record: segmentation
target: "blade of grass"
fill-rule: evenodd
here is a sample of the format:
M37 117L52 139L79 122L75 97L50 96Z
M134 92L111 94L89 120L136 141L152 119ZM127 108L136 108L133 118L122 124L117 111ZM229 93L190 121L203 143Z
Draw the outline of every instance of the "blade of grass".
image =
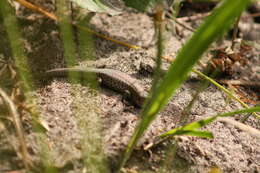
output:
M156 62L156 66L154 72L153 81L151 91L153 91L154 92L159 81L161 77L162 71L161 67L162 61L161 57L162 57L164 49L164 35L163 35L165 32L165 23L163 20L165 13L164 15L164 10L161 5L162 4L158 4L158 6L156 9L155 17L153 19L155 32L157 36L157 51Z
M31 71L30 73L30 68L29 68L26 55L24 54L23 45L21 37L20 31L17 20L14 14L14 11L10 5L11 4L8 4L7 0L1 0L0 3L0 13L2 14L4 22L4 26L6 27L6 30L8 37L11 49L12 55L15 61L16 66L18 71L18 74L20 78L23 82L22 81L22 86L24 90L26 93L32 90L33 89Z
M123 0L126 6L137 9L139 11L143 12L145 11L154 5L158 0Z
M206 131L190 130L177 130L174 135L186 135L199 137L204 138L211 138L211 139L213 138L213 134L210 132Z
M65 14L69 14L70 10L69 6L70 6L69 2L65 1L58 1L56 2L57 10L57 15L59 20L60 34L62 39L64 55L65 60L67 67L71 67L76 65L77 64L76 57L77 59L76 49L76 45L74 41L73 29L70 20L70 16ZM77 73L68 72L68 77L70 81L75 83L80 82L80 75Z
M77 64L76 59L77 55L76 54L76 46L74 41L73 34L72 26L70 21L70 17L69 15L65 15L70 11L69 7L69 3L65 1L58 1L56 2L57 10L57 15L59 20L60 32L61 37L63 41L64 51L64 55L67 66L73 66Z
M98 115L99 111L98 103L93 102L95 101L94 95L89 97L93 97L90 101L86 103L82 103L82 94L79 90L73 89L71 92L73 93L75 100L73 101L74 113L77 123L77 127L79 128L82 139L81 140L82 149L81 150L83 159L87 170L86 172L98 172L102 173L109 172L107 167L106 160L103 154L102 140L101 129L101 120ZM69 4L65 1L57 1L57 10L60 21L60 32L64 47L64 54L66 62L68 66L73 66L76 62L75 56L77 56L76 51L76 46L74 40L72 27L69 16L66 16L69 10ZM88 80L95 89L97 84L95 76L90 74L83 77ZM77 80L81 80L80 76L76 73L69 75L69 79L76 83ZM83 49L79 49L80 51L84 51Z
M202 137L208 137L210 138L211 137L206 135L211 135L211 133L210 132L198 131L195 129L201 128L204 126L205 126L212 122L218 118L219 121L223 121L231 124L249 133L249 134L258 138L260 137L260 131L251 127L245 125L236 121L232 120L227 120L224 118L220 118L222 117L226 117L241 113L246 113L250 112L259 111L260 109L260 107L255 107L253 108L240 110L232 112L230 112L222 114L218 114L218 115L203 119L203 120L196 121L180 127L175 128L169 131L162 134L157 138L155 143L156 145L166 140L170 137L172 137L178 135L188 135ZM190 133L189 135L187 132L195 132L194 134Z
M209 81L205 80L203 80L200 87L197 90L195 94L193 94L192 99L188 105L189 106L185 107L181 114L182 115L182 119L178 124L178 125L182 125L186 124L187 121L190 114L191 109L196 100L201 92L206 89L209 85L210 84ZM218 71L216 70L213 72L212 72L211 76L213 77L217 75ZM205 71L209 71L207 69L207 67Z
M249 106L245 103L235 96L234 95L233 93L224 87L222 86L214 80L213 79L198 71L194 69L192 69L192 71L201 77L213 84L228 95L231 98L237 101L245 108L249 108ZM260 117L257 113L253 112L253 114L254 114L256 118L260 119ZM249 116L245 116L242 121L246 120Z
M121 161L118 168L117 173L122 168L132 152L134 147L138 140L156 116L156 115L165 105L177 88L184 82L195 63L198 61L201 56L207 49L213 41L224 33L230 26L233 22L241 13L249 3L249 0L241 0L233 1L225 0L220 6L213 11L212 15L208 17L204 23L197 31L188 42L181 50L173 64L171 65L169 70L161 82L153 93L151 99L147 101L142 111L142 119L135 131L128 145Z
M192 131L192 130L200 128L212 122L218 118L219 117L225 117L232 116L236 114L247 113L253 112L257 112L260 111L260 107L254 107L252 108L239 110L231 112L224 113L222 114L218 114L214 116L197 121L191 123L184 126L173 129L159 136L162 137L171 136L175 135L184 133L181 131Z
M77 47L79 55L79 57L83 60L95 60L95 40L93 34L92 34L88 32L83 31L82 29L77 29L79 28L75 27L76 31L77 41L78 42ZM89 13L83 18L79 20L81 21L78 21L78 25L81 26L86 27L89 25L90 21L95 14L93 13ZM77 13L77 11L78 10L72 9L76 11L75 13Z
M84 27L77 24L74 24L76 27L82 30L90 33L97 36L98 37L108 40L121 45L129 48L136 49L140 49L141 47L127 43L122 41L116 40L104 35L98 33L92 30L91 29L84 26Z
M14 0L20 3L22 5L28 8L33 10L38 11L46 16L47 16L52 19L57 21L58 19L56 18L58 17L53 14L46 11L40 7L38 6L36 6L32 4L31 3L24 0Z
M107 13L111 15L116 15L121 13L121 9L117 8L111 4L110 5L109 1L97 0L87 0L89 1L81 0L70 0L76 3L81 7L86 9L90 11L97 12Z

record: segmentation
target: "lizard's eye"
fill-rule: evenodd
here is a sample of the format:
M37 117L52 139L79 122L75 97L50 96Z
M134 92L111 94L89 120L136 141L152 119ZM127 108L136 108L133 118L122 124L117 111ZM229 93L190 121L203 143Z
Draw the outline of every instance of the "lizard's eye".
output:
M123 94L125 95L122 95L126 98L131 98L131 94L129 90L125 90Z

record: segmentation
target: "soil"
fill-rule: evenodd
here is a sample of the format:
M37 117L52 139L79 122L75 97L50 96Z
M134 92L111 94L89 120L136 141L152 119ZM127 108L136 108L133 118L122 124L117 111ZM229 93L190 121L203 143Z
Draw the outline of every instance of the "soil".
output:
M84 156L92 155L96 162L102 164L103 159L107 160L110 168L114 168L126 146L139 120L141 110L135 107L120 94L105 88L94 89L85 84L79 83L72 83L67 79L62 78L52 79L44 83L38 74L50 69L67 66L63 57L63 47L57 23L40 14L35 13L21 6L17 11L21 25L27 55L37 86L33 94L37 99L37 104L39 108L41 121L47 129L47 141L44 141L48 148L52 160L48 160L64 172L80 172L85 171ZM253 173L260 172L260 139L232 125L217 120L202 129L213 133L214 139L205 139L196 137L182 136L154 145L157 136L177 126L183 118L181 113L192 99L194 94L201 85L200 81L187 81L178 90L164 109L159 114L137 145L130 159L123 170L129 172L159 172L165 169L169 172L194 172L205 173L211 171L215 168L219 168L223 172L230 172L234 173L243 172ZM90 27L99 32L112 38L143 47L139 50L131 49L97 37L93 37L94 43L94 52L90 61L84 57L76 58L79 66L89 66L104 67L119 70L137 78L146 91L150 89L152 82L152 75L141 67L155 64L155 60L154 27L152 18L145 14L131 11L113 16L97 13L90 19ZM199 95L191 109L188 120L190 122L221 113L241 109L241 105L228 97L221 91L211 84ZM245 29L241 29L240 36L244 35L246 39L250 39L253 44L252 49L246 56L247 64L243 65L238 63L230 79L241 79L249 81L260 81L259 34L260 24L252 21L250 33L246 33ZM13 170L19 170L23 167L20 158L13 149L19 150L18 140L12 132L7 138L4 132L0 134L0 155L5 156L0 158L0 172L7 172ZM168 33L165 48L165 56L174 58L187 39L191 36L192 32L176 24L176 33ZM28 123L23 123L25 127L27 144L33 159L40 162L43 147L37 143L37 135ZM240 86L241 93L249 93L251 99L259 104L259 88L253 89ZM55 10L52 1L36 0L36 4L51 12ZM253 115L244 124L260 130L259 121ZM210 50L231 45L230 39L226 39L214 44ZM201 19L194 21L182 21L187 26L194 28L201 23ZM204 55L202 62L206 61L213 55L209 52ZM238 115L229 119L239 120L245 115ZM167 69L170 64L163 60L163 68ZM0 131L5 132L6 128L0 124ZM249 21L242 21L241 24L248 25ZM251 33L258 34L258 36L247 36ZM4 33L1 22L0 33ZM85 37L91 37L87 33ZM91 158L85 162L91 162ZM1 53L6 57L6 53ZM254 105L249 103L249 107Z

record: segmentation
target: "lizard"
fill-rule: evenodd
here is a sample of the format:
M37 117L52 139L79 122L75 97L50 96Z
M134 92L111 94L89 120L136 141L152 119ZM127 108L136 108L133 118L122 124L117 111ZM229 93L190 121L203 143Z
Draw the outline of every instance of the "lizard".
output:
M101 85L126 95L135 106L140 107L142 106L147 96L147 94L143 87L138 84L138 80L134 78L129 75L118 70L111 69L105 68L80 67L79 67L73 67L69 68L58 68L46 71L47 76L58 77L66 77L70 73L79 73L80 75L89 74L95 74L98 78L101 84Z

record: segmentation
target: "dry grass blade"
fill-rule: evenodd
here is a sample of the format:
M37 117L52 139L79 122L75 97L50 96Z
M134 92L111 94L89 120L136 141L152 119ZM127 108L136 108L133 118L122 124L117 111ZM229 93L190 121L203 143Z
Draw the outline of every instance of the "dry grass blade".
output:
M238 27L241 16L239 16L234 25L233 29L234 29L232 38L232 42L231 49L234 50L235 44L235 40L237 39L238 29L239 31Z
M125 46L129 48L138 49L140 49L140 47L135 45L128 44L128 43L113 39L109 37L98 33L84 26L85 27L72 23L73 25L82 30L90 33L104 39L114 42L121 45Z
M20 3L22 5L28 8L39 12L45 15L46 16L47 16L52 19L56 21L58 20L57 16L56 16L53 14L46 11L40 7L39 7L28 2L24 0L14 0Z
M2 76L7 68L7 65L5 63L2 68L0 70L0 76Z
M180 21L192 21L201 19L206 17L210 15L210 13L200 13L202 14L197 14L193 16L181 17L176 20Z
M23 159L24 164L27 170L31 165L32 165L26 145L23 129L21 123L19 116L19 114L15 105L11 99L5 92L1 87L0 90L0 95L3 99L3 100L8 107L9 110L13 118L13 120L18 137L21 147L21 152Z
M216 120L233 125L238 128L244 131L257 138L260 139L260 131L254 128L249 126L237 121L233 120L229 118L226 118L220 117Z
M260 82L254 81L237 80L219 80L219 82L224 84L239 85L253 87L259 87L260 89Z
M171 19L175 21L173 22L175 22L182 27L188 30L188 31L195 32L195 29L191 28L192 27L187 26L181 22L176 19L172 19L174 18Z

